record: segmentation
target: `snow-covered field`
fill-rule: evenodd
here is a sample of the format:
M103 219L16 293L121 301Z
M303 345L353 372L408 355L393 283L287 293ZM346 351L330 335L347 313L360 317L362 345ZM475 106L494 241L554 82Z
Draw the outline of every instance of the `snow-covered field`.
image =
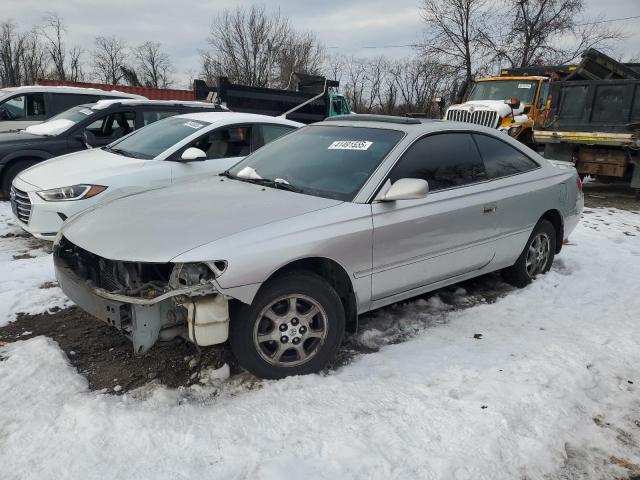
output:
M454 289L376 312L353 341L382 348L377 353L358 355L351 362L328 373L275 381L249 381L242 375L172 391L154 383L122 396L91 391L54 341L41 337L0 346L0 477L4 479L192 479L199 478L456 479L632 478L640 469L640 213L596 208L588 212L550 272L523 290L508 289L494 302L481 302L465 307L466 291ZM58 288L38 289L43 283L53 280L49 257L26 238L0 237L0 325L12 320L15 311L42 311L65 302ZM0 205L0 224L9 215L4 203ZM13 259L28 250L35 258ZM16 228L2 227L5 235Z

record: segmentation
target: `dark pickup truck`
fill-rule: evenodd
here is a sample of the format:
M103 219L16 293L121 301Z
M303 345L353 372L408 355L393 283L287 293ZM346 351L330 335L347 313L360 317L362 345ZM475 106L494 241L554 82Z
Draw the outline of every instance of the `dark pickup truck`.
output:
M640 196L640 87L640 65L619 63L597 51L587 51L577 71L565 80L553 82L550 89L551 106L546 120L533 130L536 143L544 145L545 158L573 161L581 176L589 175L605 180L627 180Z

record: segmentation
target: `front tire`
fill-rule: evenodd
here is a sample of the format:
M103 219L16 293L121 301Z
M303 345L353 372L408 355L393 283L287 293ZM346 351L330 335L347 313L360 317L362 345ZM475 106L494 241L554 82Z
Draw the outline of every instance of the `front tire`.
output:
M503 270L503 277L509 283L519 288L522 288L529 284L538 275L547 273L552 265L554 259L556 248L556 232L552 223L545 219L543 219L538 222L529 238L523 251L516 262L513 266Z
M345 327L345 314L340 298L334 289L321 277L311 272L297 271L275 278L262 287L251 305L239 305L234 311L234 316L230 323L230 342L232 351L241 366L260 378L276 379L294 375L301 375L318 372L333 358L342 340Z
M14 179L19 173L28 168L35 165L40 162L37 160L18 160L11 163L4 173L1 180L0 185L0 196L4 198L8 198L10 194L12 183Z

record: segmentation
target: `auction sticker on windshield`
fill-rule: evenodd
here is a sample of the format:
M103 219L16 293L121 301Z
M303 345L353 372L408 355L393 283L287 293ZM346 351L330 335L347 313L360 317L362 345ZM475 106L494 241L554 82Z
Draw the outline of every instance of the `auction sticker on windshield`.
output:
M521 89L529 89L533 86L530 84L518 84L518 88Z
M327 149L352 150L367 150L371 146L373 142L367 141L350 141L345 140L341 141L334 141Z
M194 129L198 129L202 127L203 127L203 125L196 122L195 122L190 121L183 124L186 126Z
M79 112L83 114L88 116L93 114L93 111L90 109L84 108L79 110Z

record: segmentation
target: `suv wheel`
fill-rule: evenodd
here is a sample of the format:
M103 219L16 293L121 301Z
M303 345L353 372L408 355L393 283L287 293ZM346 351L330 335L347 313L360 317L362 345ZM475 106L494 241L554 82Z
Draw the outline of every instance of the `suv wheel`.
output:
M344 310L338 294L323 278L310 272L299 271L276 278L263 286L250 306L240 305L230 323L230 341L232 350L240 365L258 377L274 379L317 372L326 366L334 356L344 334L345 322Z
M517 287L521 288L529 284L537 275L547 273L552 265L554 259L556 247L556 234L554 226L547 220L543 219L538 222L529 238L525 247L519 258L513 266L503 270L503 276L507 282Z
M20 160L18 161L14 161L5 171L2 177L0 184L0 195L4 198L8 198L9 196L13 180L19 173L28 168L40 162L36 160Z

